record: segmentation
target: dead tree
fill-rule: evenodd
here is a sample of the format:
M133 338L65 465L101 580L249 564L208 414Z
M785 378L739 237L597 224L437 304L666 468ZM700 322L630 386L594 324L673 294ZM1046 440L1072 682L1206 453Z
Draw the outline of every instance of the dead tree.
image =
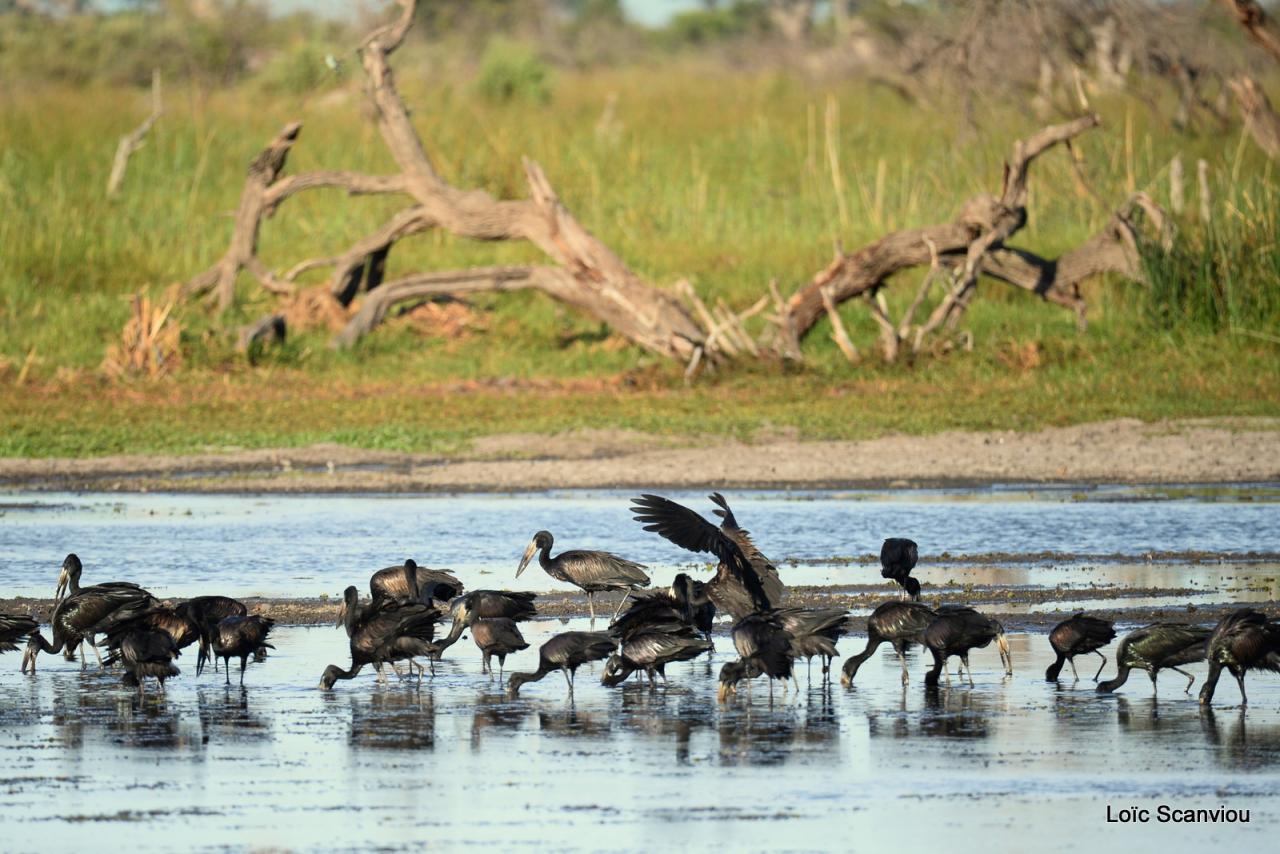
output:
M396 21L374 31L362 42L360 53L378 129L400 172L394 175L378 176L347 172L315 172L289 176L282 174L289 151L299 138L301 123L291 123L251 162L227 251L211 268L188 282L183 291L188 297L213 292L219 310L232 305L238 273L247 269L266 290L286 296L295 292L294 279L304 270L326 265L334 268L327 288L332 299L348 308L361 296L386 287L371 310L359 312L333 342L340 347L354 342L384 316L397 295L421 300L425 284L408 285L415 277L383 285L383 270L394 242L434 227L480 241L529 240L550 258L550 266L529 268L521 277L475 275L475 271L431 274L432 293L510 289L515 281L596 317L639 346L669 358L718 360L725 354L674 295L644 281L572 216L537 163L525 158L524 170L531 197L526 200L499 200L480 190L461 190L446 183L433 166L396 87L389 57L401 44L413 21L415 0L398 0L402 13ZM260 227L290 195L316 187L342 187L350 193L392 193L406 196L411 204L337 257L304 261L282 276L272 273L257 256Z
M1134 214L1143 210L1161 232L1165 226L1162 212L1148 197L1139 193L1117 211L1104 229L1080 246L1057 259L1045 259L1029 251L1006 246L1006 241L1025 225L1028 171L1036 156L1100 124L1096 114L1042 130L1014 144L1012 157L1005 167L1003 188L998 196L982 194L967 201L955 222L894 232L852 253L839 252L830 264L778 306L772 340L778 353L797 359L799 342L829 310L826 305L864 297L871 315L881 327L882 346L887 359L896 358L901 343L909 339L912 352L918 352L926 338L944 324L954 327L974 296L979 276L983 274L1036 294L1075 313L1080 327L1084 326L1086 306L1078 285L1098 273L1115 272L1135 280L1142 279L1138 245L1143 236ZM907 269L929 265L929 272L911 304L897 324L888 317L888 308L880 291L891 277ZM913 323L933 288L942 285L942 296L925 321L918 326Z
M163 112L160 71L153 69L151 94L152 110L139 126L119 140L106 187L107 196L115 196L123 181L130 157L143 146L145 138Z
M1260 148L1272 159L1280 158L1280 118L1273 109L1264 91L1254 79L1245 74L1228 81L1228 85L1235 98L1247 129ZM1280 62L1280 30L1258 4L1252 0L1221 0L1253 41L1265 50L1274 59Z

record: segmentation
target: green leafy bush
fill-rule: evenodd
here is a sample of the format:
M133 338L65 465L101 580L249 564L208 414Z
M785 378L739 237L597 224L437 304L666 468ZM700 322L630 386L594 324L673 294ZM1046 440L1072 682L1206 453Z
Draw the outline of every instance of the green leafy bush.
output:
M483 97L496 103L524 100L539 103L549 103L551 96L551 77L549 65L527 45L501 38L491 40L483 56L477 82L477 89Z

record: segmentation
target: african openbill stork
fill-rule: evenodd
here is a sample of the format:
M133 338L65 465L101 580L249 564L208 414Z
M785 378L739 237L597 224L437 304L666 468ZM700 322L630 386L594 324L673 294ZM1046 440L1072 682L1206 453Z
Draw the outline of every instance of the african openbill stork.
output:
M893 646L901 665L901 681L904 686L910 681L904 652L913 643L923 644L924 632L938 615L934 610L920 603L912 601L893 600L880 604L872 613L867 622L868 638L866 646L862 652L847 659L842 668L841 683L847 688L851 686L859 669L874 653L881 644L887 642Z
M570 631L554 636L539 648L539 666L535 672L513 673L508 682L508 692L512 697L517 696L522 685L539 680L557 669L565 675L571 699L574 693L573 679L579 666L585 663L607 659L616 649L615 641L605 632Z
M1179 666L1204 660L1212 630L1201 626L1173 623L1155 623L1131 632L1122 639L1116 654L1118 671L1116 678L1097 684L1096 692L1110 694L1125 683L1132 668L1147 671L1156 692L1158 672L1162 669L1171 669L1188 678L1187 694L1194 682L1194 676L1181 670Z
M17 640L24 638L28 638L38 631L38 623L36 619L27 615L0 614L0 652L17 651Z
M613 620L609 630L612 635L624 641L633 635L654 628L664 629L674 626L687 627L696 631L709 641L716 609L705 593L705 584L693 580L686 573L679 573L670 587L636 595L627 610Z
M544 530L536 533L523 554L516 573L517 578L529 564L534 554L538 553L540 566L551 577L571 584L586 592L592 621L595 619L593 599L596 592L615 590L626 591L615 613L615 618L632 591L649 586L650 580L642 565L607 552L595 550L566 550L553 558L550 553L554 541L552 534Z
M214 595L196 597L180 603L174 608L177 612L194 621L199 628L199 646L196 672L197 676L201 674L206 662L211 659L211 651L212 639L219 622L227 617L248 615L247 608L242 602L230 597ZM213 658L215 673L217 670L217 659Z
M240 685L244 686L244 675L248 658L256 655L264 648L275 649L267 640L275 621L270 618L258 615L249 616L233 616L225 618L218 623L211 642L212 651L215 656L223 659L227 685L229 685L229 658L240 657Z
M642 628L623 642L618 652L610 656L605 666L601 684L612 687L622 683L634 672L642 670L646 673L651 687L655 684L655 676L661 676L665 684L665 666L671 662L688 661L713 649L712 643L694 633L693 629L678 624L669 632L656 628Z
M1056 682L1065 661L1069 662L1077 682L1078 677L1073 660L1075 656L1085 654L1097 654L1103 659L1094 678L1096 683L1107 662L1107 657L1098 650L1107 645L1116 637L1114 622L1079 612L1059 624L1049 633L1049 642L1056 655L1056 660L1047 667L1045 678L1047 682Z
M713 512L723 520L720 526L715 525L696 512L664 497L645 494L634 500L631 508L635 519L644 525L645 530L654 532L688 551L713 554L719 561L715 577L705 585L705 595L719 609L740 620L748 615L777 606L786 591L774 565L756 547L748 531L741 528L723 496L714 492L709 499L720 508ZM700 604L701 599L692 599L694 606Z
M748 615L736 623L730 634L740 658L723 666L719 676L718 699L723 704L730 694L736 694L738 683L744 679L749 681L762 674L770 678L770 696L774 679L782 679L786 690L786 678L794 679L792 643L794 638L784 627L776 612L762 612Z
M526 649L529 645L520 632L517 623L509 618L476 619L470 626L473 640L482 653L482 673L492 674L490 661L493 655L499 659L499 679L501 679L507 655Z
M419 566L412 558L404 560L403 565L388 567L374 573L370 579L369 586L372 599L376 602L383 598L392 598L404 601L420 601L429 605L434 602L447 603L466 592L463 583L449 571Z
M945 671L947 658L957 655L968 672L969 684L974 685L968 659L968 654L973 649L984 648L995 640L1007 675L1012 675L1012 663L1002 624L966 606L945 605L937 611L937 616L924 631L923 641L933 654L934 666L926 675L925 682L927 686L937 686L939 673ZM948 671L945 680L950 684Z
M57 592L57 603L50 619L54 642L49 642L38 632L31 635L22 663L22 671L26 673L28 666L33 674L39 652L62 652L67 661L74 661L76 649L87 640L102 666L102 657L94 641L100 623L118 612L122 615L137 615L159 603L149 592L131 583L113 582L80 588L78 582L83 567L75 554L69 554L64 561ZM81 649L81 664L85 665L85 657Z
M358 607L358 591L353 585L345 590L345 598L349 605L344 612L345 627L350 640L351 668L344 670L333 664L326 667L320 682L321 689L330 690L338 679L352 679L368 664L376 665L423 656L430 658L438 653L438 647L433 642L435 626L442 614L437 608L418 602L401 602L385 599L378 603L363 607Z
M775 612L783 628L792 635L792 655L797 658L804 657L809 665L811 679L811 660L814 655L820 656L822 663L822 674L824 681L829 675L831 661L837 656L836 643L850 628L850 619L846 610L837 608L817 609L785 608Z
M1211 704L1221 671L1225 667L1236 679L1240 688L1242 709L1248 704L1244 681L1246 671L1258 669L1280 672L1280 623L1269 620L1265 614L1245 607L1227 615L1219 622L1209 640L1206 655L1209 665L1209 671L1199 696L1199 703L1207 706Z
M180 650L199 640L200 632L198 624L187 615L165 605L157 604L139 612L128 609L119 609L96 625L95 630L105 636L107 648L118 652L122 640L131 634L151 632L165 633L173 642L176 650ZM112 663L109 657L104 663Z
M461 636L464 630L479 620L498 619L507 619L517 623L531 619L536 616L536 593L487 590L476 590L453 599L449 607L452 623L449 634L437 644L439 654L455 643Z
M918 560L918 548L915 541L905 538L888 538L883 541L880 557L882 577L892 580L902 587L903 593L916 601L920 599L921 583L910 575Z
M136 622L134 626L109 636L109 653L105 660L106 665L120 663L125 671L122 681L126 686L137 688L140 697L145 694L144 681L146 677L157 678L162 694L166 679L180 675L180 670L172 663L180 654L178 645L167 631L149 629Z

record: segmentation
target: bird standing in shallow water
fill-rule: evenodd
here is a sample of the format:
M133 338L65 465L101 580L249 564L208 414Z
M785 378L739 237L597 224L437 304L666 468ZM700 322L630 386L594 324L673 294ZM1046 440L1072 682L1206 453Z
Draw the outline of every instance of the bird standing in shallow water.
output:
M691 660L713 649L710 642L697 636L692 629L678 624L668 631L654 628L642 628L622 643L620 650L607 660L601 684L612 687L622 683L634 672L642 670L646 673L651 687L655 685L655 676L660 676L665 684L665 665L674 662Z
M511 696L517 696L521 687L528 682L538 681L551 672L558 670L565 675L570 698L574 695L573 680L577 670L583 663L607 659L614 651L617 645L607 632L591 632L571 631L554 636L539 648L539 665L536 671L525 673L513 673L508 682L508 691Z
M1187 694L1194 681L1194 676L1181 670L1179 666L1204 660L1212 630L1201 626L1172 623L1157 623L1135 630L1123 638L1116 654L1118 672L1115 678L1098 684L1096 690L1100 693L1111 693L1125 683L1132 669L1142 669L1147 672L1156 691L1158 672L1162 669L1171 669L1188 678Z
M785 589L774 565L755 545L748 531L740 527L725 498L714 492L709 499L719 507L713 512L723 520L718 527L694 511L664 497L644 494L632 501L633 518L643 524L645 530L654 532L680 547L693 552L712 554L719 560L715 576L704 588L706 596L720 610L740 620L754 613L780 605ZM690 600L695 607L704 601L698 591L690 590L698 597Z
M554 540L549 531L539 531L534 536L522 557L515 577L520 576L531 560L534 554L538 552L540 567L553 578L572 584L587 593L591 621L595 619L593 598L596 592L621 590L626 592L614 616L620 612L632 590L649 586L650 582L644 566L608 552L593 550L567 550L552 558L550 553Z
M868 640L863 652L846 660L843 666L841 681L845 688L850 687L859 669L872 655L881 643L891 642L901 664L901 681L904 686L910 681L904 653L912 643L923 644L924 632L937 616L935 610L916 602L896 600L883 603L876 608L868 619Z
M500 680L507 655L526 649L529 645L520 632L517 623L508 618L479 619L471 624L472 638L476 645L482 651L482 672L492 674L490 661L492 656L497 656L500 668L499 675Z
M904 595L918 601L920 597L921 586L919 581L909 575L918 561L918 548L915 541L905 538L888 538L883 542L880 556L882 577L893 580L902 587Z
M536 617L535 593L486 590L476 590L454 599L449 607L452 623L448 636L437 643L438 654L454 644L461 636L464 630L478 620L497 619L507 619L517 623Z
M1078 679L1073 660L1075 656L1085 654L1097 654L1103 659L1094 678L1096 682L1107 662L1106 656L1098 650L1102 647L1108 645L1116 636L1113 622L1078 612L1067 620L1060 623L1051 630L1048 639L1057 657L1046 670L1046 682L1056 682L1064 662L1070 662L1074 677Z
M792 636L784 627L776 612L764 612L750 615L738 621L730 634L740 658L724 665L719 676L718 699L723 704L729 696L737 693L737 685L744 680L749 681L760 675L766 675L770 681L770 697L774 679L783 679L785 691L787 678L794 679L793 665Z
M332 664L325 668L320 683L321 690L330 690L338 679L354 679L367 663L375 665L426 656L429 660L438 653L438 647L433 642L435 626L442 613L437 608L418 602L401 602L385 599L379 603L361 607L358 602L358 589L349 585L344 594L346 605L343 612L344 624L348 635L352 666L346 670Z
M824 683L829 675L831 661L837 656L836 643L849 629L849 615L844 609L815 609L785 608L774 612L784 629L792 635L791 651L794 658L804 657L809 665L811 678L811 660L814 655L820 656L822 663L822 675Z
M369 584L372 601L377 602L386 597L406 601L420 601L429 605L434 602L447 603L465 592L462 582L448 570L434 569L420 566L412 559L406 559L402 566L393 566L377 571L371 576Z
M264 648L274 649L273 645L266 641L275 621L262 615L227 617L218 623L212 641L212 650L215 656L222 658L226 672L226 684L229 684L229 658L240 657L240 686L244 685L244 675L248 658Z
M1209 640L1206 655L1209 665L1209 671L1199 696L1201 705L1211 705L1221 671L1224 667L1236 678L1240 691L1242 708L1248 704L1244 681L1247 670L1262 669L1280 673L1280 623L1269 620L1265 614L1245 607L1227 615L1219 622Z
M218 623L227 617L247 615L247 607L241 602L233 598L217 595L196 597L178 604L174 610L192 620L199 628L199 647L196 672L197 676L201 674L206 662L210 660L212 640ZM217 659L213 658L215 673L217 669Z
M180 654L178 646L168 632L137 627L111 636L110 651L105 661L106 665L121 664L125 672L122 681L125 685L137 688L139 697L145 695L145 677L157 678L162 694L166 679L180 675L180 670L172 663Z
M926 686L937 686L939 672L945 672L946 680L949 685L949 674L946 670L946 659L952 656L959 656L964 669L968 671L969 685L973 686L972 674L968 660L969 650L987 647L994 639L997 645L1007 675L1012 675L1012 666L1007 641L1001 624L969 607L948 605L940 608L934 621L926 629L922 639L933 655L934 666L925 677Z

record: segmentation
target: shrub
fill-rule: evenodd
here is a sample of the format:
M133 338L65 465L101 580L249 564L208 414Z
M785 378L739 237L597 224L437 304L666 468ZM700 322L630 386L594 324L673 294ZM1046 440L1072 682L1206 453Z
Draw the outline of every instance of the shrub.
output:
M549 102L551 95L550 67L529 46L499 38L490 42L483 56L477 83L478 90L482 96L496 103L504 103L516 100L525 100L538 103Z

